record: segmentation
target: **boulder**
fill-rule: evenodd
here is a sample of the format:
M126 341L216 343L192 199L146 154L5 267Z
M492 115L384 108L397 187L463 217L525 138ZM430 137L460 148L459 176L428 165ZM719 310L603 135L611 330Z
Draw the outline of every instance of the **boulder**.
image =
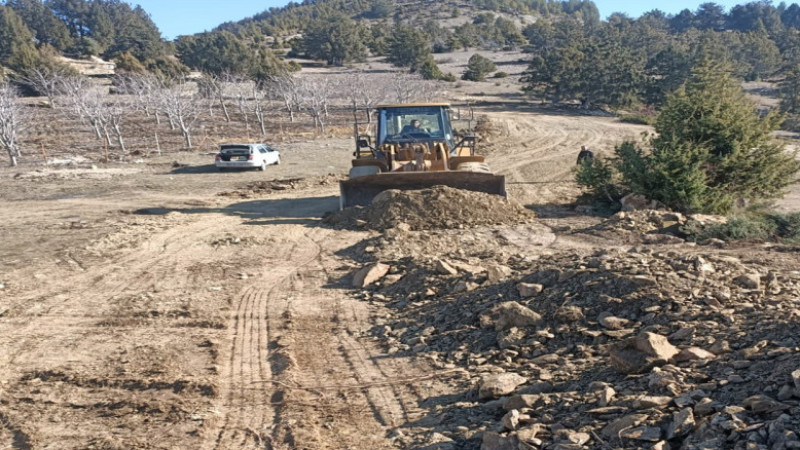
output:
M362 288L368 286L384 277L388 273L390 269L389 265L378 262L373 264L368 265L359 270L354 276L352 285L355 287Z
M515 373L490 374L482 379L479 389L479 399L483 400L496 398L513 393L516 388L527 381L527 379Z

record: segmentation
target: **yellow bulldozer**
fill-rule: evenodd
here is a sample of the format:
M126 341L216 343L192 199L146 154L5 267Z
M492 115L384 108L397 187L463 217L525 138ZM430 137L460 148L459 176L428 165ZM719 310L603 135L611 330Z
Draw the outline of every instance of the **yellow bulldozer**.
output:
M378 193L390 189L412 190L441 185L507 197L504 177L492 174L485 162L483 156L475 155L475 137L471 129L472 113L470 109L466 129L457 134L452 125L451 118L453 111L447 103L420 103L376 106L368 123L355 123L356 147L348 180L340 182L340 209L357 205L367 206ZM360 130L367 124L370 132L362 134Z

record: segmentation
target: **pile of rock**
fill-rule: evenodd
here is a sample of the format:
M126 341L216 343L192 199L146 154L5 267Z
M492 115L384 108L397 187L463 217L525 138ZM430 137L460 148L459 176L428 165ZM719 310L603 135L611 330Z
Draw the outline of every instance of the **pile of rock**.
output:
M349 208L345 211L332 214L326 217L326 222L345 228L364 228L380 230L402 227L413 230L458 229L489 225L510 225L530 222L535 219L535 214L514 201L495 195L440 186L428 189L404 191L400 190L387 190L376 196L367 208Z
M720 253L697 253L700 248L658 252L640 248L629 252L599 251L586 254L573 250L532 258L510 256L499 263L488 259L476 266L453 259L407 259L384 263L369 281L359 283L364 298L396 309L392 317L380 320L374 331L386 344L390 353L408 353L429 359L444 369L462 367L472 376L462 398L441 410L442 424L435 431L455 443L488 449L621 447L630 448L800 448L800 335L795 331L800 318L800 272L775 272L781 255L761 254L758 259L746 260Z

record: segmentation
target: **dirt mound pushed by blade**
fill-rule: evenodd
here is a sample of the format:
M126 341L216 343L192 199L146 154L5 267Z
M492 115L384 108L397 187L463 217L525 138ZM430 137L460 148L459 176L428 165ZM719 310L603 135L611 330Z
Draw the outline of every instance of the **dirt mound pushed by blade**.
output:
M414 190L387 190L376 196L367 208L351 208L326 216L326 222L345 228L353 227L383 230L400 226L411 230L471 228L476 226L517 224L529 222L536 218L535 214L515 201L495 195L441 186L436 186L430 189Z

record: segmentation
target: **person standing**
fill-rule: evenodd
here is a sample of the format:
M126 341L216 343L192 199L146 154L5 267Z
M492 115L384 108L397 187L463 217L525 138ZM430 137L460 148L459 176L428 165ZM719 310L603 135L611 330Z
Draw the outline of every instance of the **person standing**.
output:
M587 149L585 145L582 145L579 154L577 158L577 165L586 164L591 165L593 161L594 157L593 152Z

